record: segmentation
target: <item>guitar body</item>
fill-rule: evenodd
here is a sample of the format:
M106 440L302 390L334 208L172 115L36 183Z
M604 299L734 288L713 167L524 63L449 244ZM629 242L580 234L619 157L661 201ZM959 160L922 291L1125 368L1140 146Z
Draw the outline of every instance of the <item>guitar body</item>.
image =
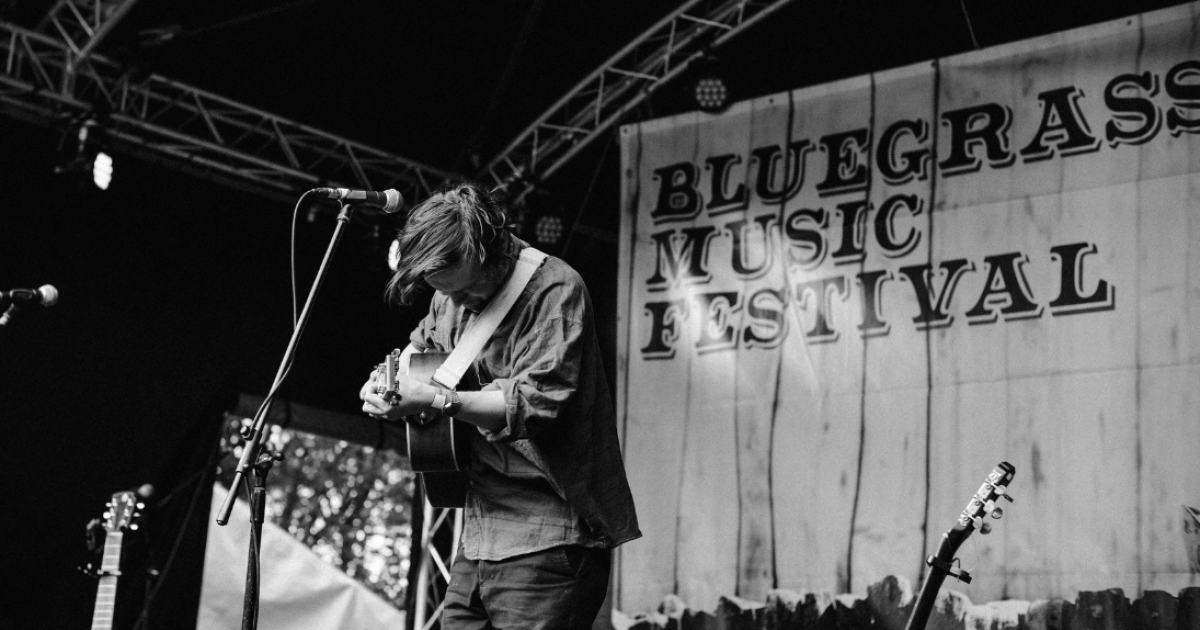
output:
M431 421L423 422L418 419L407 419L407 448L411 467L420 477L427 499L435 508L460 508L464 506L467 487L466 468L470 460L472 434L477 431L469 424L439 415ZM407 366L398 366L400 352L396 351L389 356L387 374L389 387L399 373L411 379L430 383L437 369L446 360L447 353L428 352L410 354ZM477 375L472 370L465 374L457 389L461 391L475 391L479 386Z

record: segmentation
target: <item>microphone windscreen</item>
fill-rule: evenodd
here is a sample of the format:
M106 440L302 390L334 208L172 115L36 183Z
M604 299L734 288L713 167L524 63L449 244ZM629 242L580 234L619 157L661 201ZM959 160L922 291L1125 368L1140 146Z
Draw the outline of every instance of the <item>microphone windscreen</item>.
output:
M389 189L383 192L386 198L386 202L382 209L385 213L392 214L397 212L403 207L403 197L396 189Z
M39 290L42 296L42 306L50 306L56 304L58 299L58 291L53 285L47 284L40 287Z

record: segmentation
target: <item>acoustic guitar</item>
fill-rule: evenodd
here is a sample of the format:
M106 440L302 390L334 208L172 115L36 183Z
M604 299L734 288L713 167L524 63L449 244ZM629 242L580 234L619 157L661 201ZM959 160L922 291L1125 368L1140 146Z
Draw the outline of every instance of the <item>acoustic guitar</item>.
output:
M411 467L420 477L427 499L435 508L460 508L464 506L468 481L465 472L470 459L472 434L477 432L471 425L439 414L428 420L417 417L406 417L407 449ZM431 352L409 354L407 365L401 365L401 350L393 350L378 370L376 393L386 398L396 396L396 386L401 378L429 382L447 357L449 353ZM456 389L460 391L474 391L480 387L473 365L464 375Z
M990 524L983 521L987 513L998 520L1004 511L995 504L1001 496L1011 502L1012 498L1007 493L1007 487L1015 475L1015 468L1007 462L1000 462L989 475L961 513L953 527L944 534L936 555L929 556L925 562L932 568L922 588L919 598L906 626L906 630L923 630L925 626L945 577L949 575L969 584L972 578L966 570L954 569L955 555L963 542L978 528L983 535L991 530Z
M104 527L105 533L97 593L91 628L95 630L112 630L116 604L117 588L120 572L124 533L128 529L137 529L136 519L140 516L139 510L144 506L133 491L123 491L114 494L106 506Z

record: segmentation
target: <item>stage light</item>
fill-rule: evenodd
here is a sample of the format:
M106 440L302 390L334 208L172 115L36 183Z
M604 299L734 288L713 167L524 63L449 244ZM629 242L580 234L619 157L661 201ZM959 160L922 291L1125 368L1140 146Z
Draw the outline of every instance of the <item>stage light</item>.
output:
M60 148L60 162L55 168L55 173L64 175L76 180L84 186L88 182L105 191L111 183L114 171L113 158L102 150L100 139L103 134L98 122L94 118L88 117L79 121L74 129L75 144L69 147L65 139Z
M708 112L720 112L726 108L728 100L728 90L722 79L716 76L708 76L699 78L695 87L695 97L700 110Z
M534 232L534 238L539 244L546 245L556 245L562 237L564 232L564 223L561 217L556 215L543 215L536 221Z
M711 113L718 113L725 110L730 105L730 89L719 70L719 60L711 54L706 54L695 62L696 78L693 89L695 101L700 110Z
M391 240L387 256L388 267L394 272L398 270L400 261L400 243L398 238Z
M106 190L111 182L114 170L112 158L102 151L97 153L96 157L93 164L93 181L97 187L102 190Z
M537 187L532 187L524 197L512 207L513 213L512 219L516 227L516 233L531 244L550 254L557 255L559 249L567 239L569 227L563 205L550 191Z

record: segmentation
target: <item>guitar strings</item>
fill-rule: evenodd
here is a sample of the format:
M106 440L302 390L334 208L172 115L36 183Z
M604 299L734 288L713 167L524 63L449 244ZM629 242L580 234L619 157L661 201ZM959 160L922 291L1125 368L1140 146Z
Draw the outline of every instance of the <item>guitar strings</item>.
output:
M971 536L971 546L975 556L974 561L970 569L964 569L960 560L960 570L965 570L969 574L974 575L976 568L979 566L981 554L978 543L978 536Z

